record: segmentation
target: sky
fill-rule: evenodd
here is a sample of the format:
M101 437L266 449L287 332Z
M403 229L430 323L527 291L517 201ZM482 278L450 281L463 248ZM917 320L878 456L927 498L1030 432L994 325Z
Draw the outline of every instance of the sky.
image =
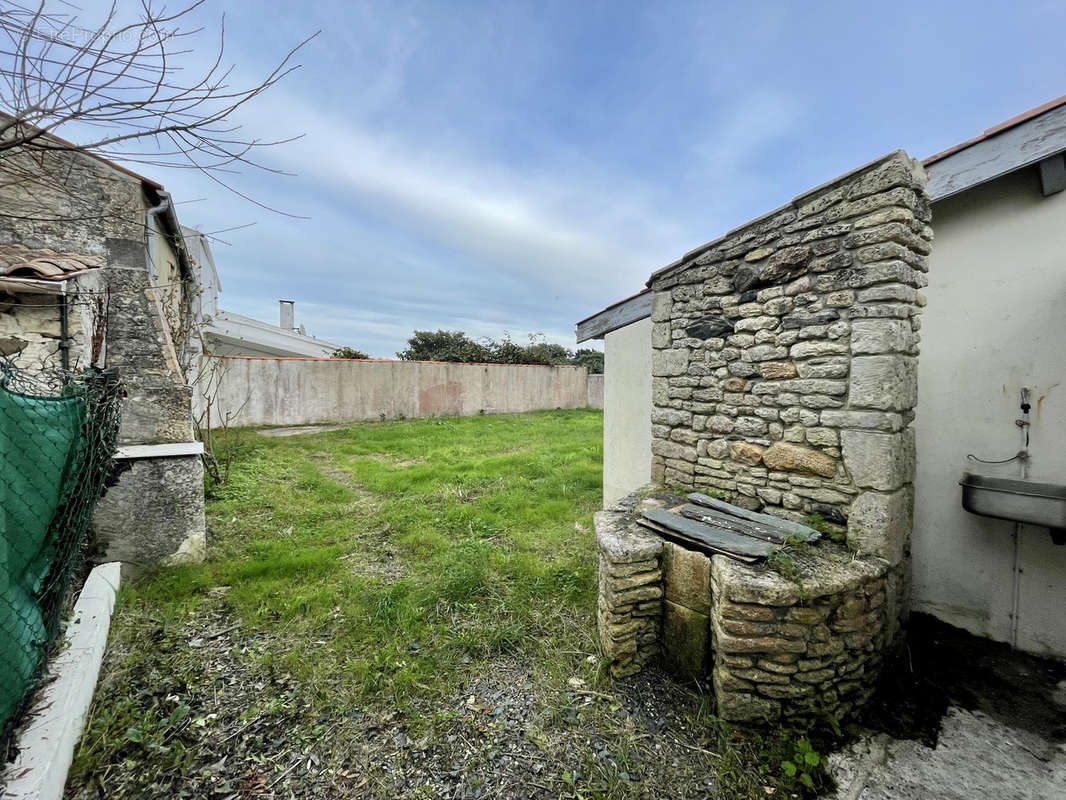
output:
M543 333L548 340L574 348L574 323L643 288L649 274L681 254L862 163L899 148L921 159L1066 92L1066 2L892 2L559 2L332 2L265 0L211 0L195 14L205 29L190 60L213 52L222 12L226 12L227 59L236 65L232 84L255 83L301 38L322 30L297 56L300 69L240 111L246 135L271 139L304 136L265 152L265 163L294 175L248 171L225 178L233 187L264 204L308 219L297 219L258 208L193 171L141 168L172 192L182 223L208 232L255 223L217 236L212 248L222 281L221 308L276 323L279 298L295 300L296 317L313 335L381 357L394 357L415 329L458 329L476 337ZM99 11L91 1L80 16L85 24Z

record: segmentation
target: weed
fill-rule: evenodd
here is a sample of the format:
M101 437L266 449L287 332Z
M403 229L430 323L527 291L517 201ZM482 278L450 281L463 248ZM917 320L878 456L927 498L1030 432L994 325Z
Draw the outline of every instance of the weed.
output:
M799 581L801 574L792 556L786 548L783 547L774 549L767 558L766 563L768 568L788 580L795 582Z

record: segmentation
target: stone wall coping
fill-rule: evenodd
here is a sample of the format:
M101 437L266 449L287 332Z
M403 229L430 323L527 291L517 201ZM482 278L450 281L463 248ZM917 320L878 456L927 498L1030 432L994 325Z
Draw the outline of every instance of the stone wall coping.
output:
M613 563L630 563L658 558L663 548L662 538L644 530L633 521L633 516L622 512L603 511L595 513L594 518L597 544L601 552Z
M713 590L732 602L774 606L792 606L808 600L849 592L886 573L890 565L889 561L875 557L849 558L840 556L825 549L825 545L819 545L813 574L806 575L797 583L770 570L764 565L750 565L741 563L722 555L714 555L711 576Z
M911 159L904 150L898 149L855 168L798 195L790 201L739 226L714 239L687 252L676 260L652 273L646 283L649 288L655 281L684 266L690 261L729 239L783 212L796 208L817 195L850 178L877 167L896 158Z

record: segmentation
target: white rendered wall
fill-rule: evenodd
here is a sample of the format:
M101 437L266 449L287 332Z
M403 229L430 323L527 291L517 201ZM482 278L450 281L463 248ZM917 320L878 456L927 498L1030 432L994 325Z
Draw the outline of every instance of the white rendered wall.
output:
M604 422L604 458L603 479L604 507L609 508L617 500L651 481L651 319L646 318L605 335Z
M915 519L912 548L913 587L912 608L993 639L1011 642L1015 558L1012 523L971 515L962 509L958 482L964 471L975 466L965 458L970 452L987 459L1003 459L1019 451L1019 391L1024 385L1032 390L1031 478L1066 484L1066 192L1043 198L1035 167L1003 178L934 205L935 233L923 321L916 428L918 450ZM1023 650L1066 657L1066 546L1054 546L1046 529L1022 526L1018 540L1018 606L1016 643ZM983 471L1018 477L1017 463Z

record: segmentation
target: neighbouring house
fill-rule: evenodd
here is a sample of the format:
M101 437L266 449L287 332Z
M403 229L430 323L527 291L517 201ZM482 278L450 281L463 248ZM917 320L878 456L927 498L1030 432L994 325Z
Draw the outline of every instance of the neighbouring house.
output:
M188 247L190 260L198 277L199 289L195 312L199 319L199 328L204 352L215 355L261 356L272 357L328 357L341 346L309 335L302 325L296 326L294 316L294 301L279 300L279 324L275 325L242 315L220 309L219 300L222 290L221 283L207 236L192 228L182 227L183 237Z
M192 272L171 198L160 184L51 136L56 149L6 150L0 160L0 250L5 267L0 289L0 334L3 350L18 366L29 368L101 366L118 370L125 391L119 440L119 464L114 481L98 505L92 528L101 557L133 564L202 556L205 540L202 445L194 440L190 388L182 365L196 325L191 312Z
M1066 321L1062 314L1066 285L1066 97L1012 119L923 162L933 238L927 275L907 272L916 256L903 253L906 244L921 248L910 227L924 212L894 204L864 225L880 226L882 241L853 230L841 245L830 228L808 236L800 222L785 228L787 238L818 243L817 259L836 259L840 295L816 298L806 319L754 317L734 330L739 305L772 300L713 283L711 257L723 240L737 248L725 257L756 265L779 256L743 245L772 214L692 251L651 277L649 288L577 323L577 341L603 338L605 350L604 507L650 481L694 483L727 492L738 503L792 517L833 510L816 498L831 498L843 518L857 511L843 495L856 470L841 473L841 492L812 484L801 494L758 488L758 470L736 459L753 459L776 442L815 447L848 465L848 441L824 422L846 417L834 407L850 400L822 393L776 417L752 387L769 376L792 381L794 353L765 364L750 348L765 346L776 359L780 343L803 350L799 380L814 381L810 386L788 385L802 399L809 388L850 393L867 378L886 392L856 424L882 426L880 430L849 431L853 462L861 440L867 460L880 443L888 443L859 483L884 501L877 524L910 524L910 485L913 481L913 523L910 535L910 607L978 634L1039 654L1066 657L1066 546L1055 544L1047 528L976 515L963 509L959 482L967 472L1066 483ZM680 364L696 338L721 335L726 346L739 349L741 367L704 386L697 377L716 373ZM816 191L794 201L792 212L843 216L848 199ZM872 258L903 259L884 280L856 290L847 286L862 276L846 272L854 255L856 271ZM730 330L698 330L684 316L713 293ZM758 407L765 417L719 415L710 408L733 401ZM908 451L912 434L917 456L912 468ZM709 269L705 285L698 284L698 269ZM908 394L916 367L917 398Z

